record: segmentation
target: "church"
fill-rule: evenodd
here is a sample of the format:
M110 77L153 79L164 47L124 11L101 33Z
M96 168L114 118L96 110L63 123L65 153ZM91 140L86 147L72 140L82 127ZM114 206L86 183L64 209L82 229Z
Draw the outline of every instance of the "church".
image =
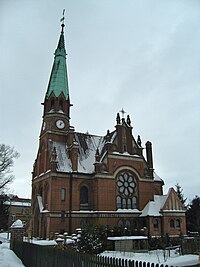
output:
M58 44L55 51L53 64L46 93L44 98L42 124L39 139L39 145L36 159L33 167L32 178L32 237L50 238L56 233L67 232L71 234L86 224L101 225L107 226L111 229L118 228L138 231L143 230L147 235L156 236L167 234L171 236L186 235L185 210L174 189L170 188L167 194L163 194L163 181L156 173L154 168L152 146L151 142L147 141L144 148L141 142L140 136L134 137L132 131L131 117L123 112L114 115L113 125L115 130L111 131L105 129L106 135L102 136L86 133L76 132L74 127L70 123L70 112L71 106L68 82L64 33L64 24L62 24Z

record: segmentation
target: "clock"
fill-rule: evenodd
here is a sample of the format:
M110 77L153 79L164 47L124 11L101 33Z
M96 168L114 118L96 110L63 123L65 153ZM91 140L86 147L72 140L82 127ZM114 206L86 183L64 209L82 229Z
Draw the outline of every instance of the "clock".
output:
M65 124L63 120L57 120L56 123L57 128L62 129L65 127Z

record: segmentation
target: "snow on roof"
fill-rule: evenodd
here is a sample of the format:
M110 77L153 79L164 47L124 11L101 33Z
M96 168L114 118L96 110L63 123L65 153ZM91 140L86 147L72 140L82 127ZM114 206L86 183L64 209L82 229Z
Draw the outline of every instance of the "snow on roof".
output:
M38 201L39 208L40 212L44 209L44 207L42 203L42 197L38 195L37 197Z
M142 212L137 209L117 209L116 213L117 212L122 213L140 213Z
M105 140L103 136L98 136L87 134L79 133L75 132L75 142L77 143L78 147L78 170L76 171L83 173L93 173L94 169L95 157L97 149L98 148L100 154L105 144ZM58 167L58 171L65 172L71 172L72 170L72 164L70 159L67 153L68 148L66 144L57 142L53 142L53 146L55 147L57 156Z
M68 172L72 171L72 164L70 159L67 154L66 147L67 146L63 143L57 142L53 142L53 146L55 147L57 156L57 161L58 165L57 166L57 170L61 172Z
M108 237L107 239L112 241L116 241L129 240L139 240L148 239L148 237L146 236L119 236L115 237Z
M11 228L23 228L23 224L21 220L20 221L19 219L15 221L11 226Z
M29 202L22 202L11 200L13 201L5 201L4 203L5 205L14 206L19 206L30 207L31 205L31 203Z
M165 202L167 198L167 195L154 195L154 201L149 201L147 204L144 208L141 215L140 215L141 217L150 216L162 216L160 212L161 208L163 207Z
M101 159L105 156L106 151L105 150L105 145L108 140L106 140L107 136L101 136L93 135L86 133L74 132L74 138L75 138L74 142L78 147L78 167L77 171L81 173L94 173L94 163L96 162L95 157L98 148ZM70 158L68 154L68 150L69 148L66 143L57 142L53 142L53 147L55 148L57 156L57 170L61 172L72 172L72 163ZM121 153L116 151L111 154L121 155L129 157L136 157L141 158L141 156L136 154L133 155L126 152ZM112 143L116 136L116 131L112 131L114 132L109 133L110 143ZM164 181L157 175L154 171L154 181Z
M154 176L154 181L163 181L157 174L154 170L153 174Z
M104 137L80 133L75 133L75 137L77 142L78 142L79 151L78 158L78 172L87 173L93 173L94 171L94 167L95 157L97 149L98 148L100 154L102 150L105 143Z
M41 213L46 213L50 211L46 210L45 211L42 201L42 197L39 195L37 196L39 209Z

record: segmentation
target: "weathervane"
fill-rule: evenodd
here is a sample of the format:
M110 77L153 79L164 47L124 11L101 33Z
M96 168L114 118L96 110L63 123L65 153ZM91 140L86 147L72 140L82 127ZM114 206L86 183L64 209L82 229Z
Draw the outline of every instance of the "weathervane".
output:
M122 111L121 109L120 111L122 115L122 118L124 118L124 114L126 113L122 107Z
M61 19L60 18L60 22L62 22L61 27L62 25L62 30L65 25L64 24L65 16L64 18L65 9L63 9L63 11L62 15L63 15Z

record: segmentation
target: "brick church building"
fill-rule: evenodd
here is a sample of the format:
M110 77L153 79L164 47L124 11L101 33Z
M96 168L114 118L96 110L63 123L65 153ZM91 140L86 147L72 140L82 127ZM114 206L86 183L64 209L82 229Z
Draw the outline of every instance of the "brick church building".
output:
M70 109L72 105L70 101L66 60L66 54L64 38L64 24L62 24L61 32L55 53L53 65L43 105L43 115L37 156L33 167L32 184L32 235L36 237L49 238L56 232L67 232L72 233L78 228L87 223L98 225L106 225L112 228L126 228L132 230L138 230L146 227L146 233L156 236L165 234L174 235L186 234L185 217L185 210L173 188L169 189L168 194L163 196L163 180L155 173L153 164L152 145L149 141L142 147L140 136L135 138L132 133L131 117L118 113L114 122L115 131L107 131L106 136L101 136L84 133L76 132L74 127L70 124Z

